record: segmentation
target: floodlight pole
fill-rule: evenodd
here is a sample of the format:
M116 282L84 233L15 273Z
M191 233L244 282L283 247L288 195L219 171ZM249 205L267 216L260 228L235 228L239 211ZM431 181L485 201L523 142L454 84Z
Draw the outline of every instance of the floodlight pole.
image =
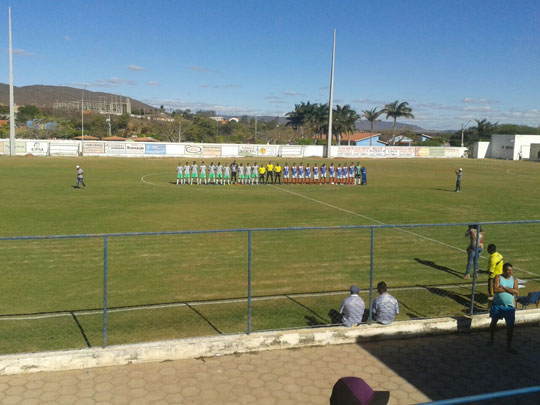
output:
M10 85L9 89L10 89L9 97L10 105L10 155L15 157L15 126L14 103L14 99L13 76L13 63L12 40L11 17L11 7L9 7L9 63Z
M333 92L334 72L335 50L336 31L334 28L333 39L332 59L331 70L330 90L329 103L329 119L327 139L327 150L326 157L329 158L331 157L332 132L332 121L333 99Z
M178 138L178 141L180 144L181 140L181 122L179 118Z
M461 137L461 147L464 147L464 130L467 125L472 121L470 119L468 122L464 124L462 122Z

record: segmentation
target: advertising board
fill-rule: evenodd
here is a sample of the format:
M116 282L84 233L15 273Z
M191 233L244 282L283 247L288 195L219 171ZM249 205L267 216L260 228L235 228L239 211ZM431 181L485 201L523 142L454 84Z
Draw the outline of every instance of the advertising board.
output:
M126 144L122 142L107 142L105 145L105 153L114 155L121 154L125 154L126 152Z
M304 148L301 146L296 146L284 145L286 146L281 146L281 156L284 157L303 157L303 152Z
M26 144L26 153L27 153L38 156L47 156L49 149L49 143L44 141L27 141Z
M221 146L211 145L205 145L203 146L202 155L205 157L221 157L222 150Z
M238 156L243 157L250 157L257 156L257 145L240 145L238 149Z
M145 154L148 155L165 155L166 153L166 145L164 144L156 144L148 143L146 144L145 145Z
M240 156L239 153L239 145L223 145L222 148L222 157L235 157Z
M273 157L278 156L279 146L271 145L266 145L262 146L258 146L257 149L257 155L265 157L263 156Z
M201 156L202 154L203 149L202 146L190 144L191 145L185 145L185 155L188 156Z
M145 151L145 146L144 144L134 143L126 143L126 154L129 155L144 155Z
M83 153L84 155L93 154L104 154L105 152L105 143L103 142L83 142Z
M79 152L79 143L71 142L51 142L49 149L49 155L66 156L78 156Z

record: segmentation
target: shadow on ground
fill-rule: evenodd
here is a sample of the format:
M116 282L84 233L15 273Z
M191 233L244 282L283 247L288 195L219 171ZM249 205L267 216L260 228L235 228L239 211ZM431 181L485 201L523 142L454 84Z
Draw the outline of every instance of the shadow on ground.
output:
M395 372L433 400L439 400L535 386L540 382L540 370L537 366L540 362L540 326L529 326L515 328L514 346L518 351L517 355L507 354L505 350L505 329L497 329L494 346L488 346L488 331L424 337L377 342L357 342L357 344L374 356ZM511 398L502 398L497 400L474 402L480 404L540 404L540 393Z

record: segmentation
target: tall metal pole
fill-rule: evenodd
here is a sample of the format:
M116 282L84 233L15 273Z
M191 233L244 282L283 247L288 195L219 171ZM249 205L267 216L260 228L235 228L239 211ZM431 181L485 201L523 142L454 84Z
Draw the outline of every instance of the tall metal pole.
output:
M327 139L327 152L326 157L329 158L331 157L332 130L332 121L333 99L333 92L334 72L335 50L336 31L334 28L333 39L332 59L331 70L330 90L329 103L329 119Z
M461 137L461 147L464 147L464 130L467 125L472 121L470 119L468 122L464 124L462 122Z
M257 136L257 116L255 113L255 130L254 135L256 139Z
M15 157L15 126L14 103L13 75L13 63L12 40L11 17L11 7L9 7L9 55L10 87L10 92L9 96L10 104L10 155Z
M81 111L81 140L84 141L84 93L87 86L85 85L83 88L82 94Z
M107 312L108 280L108 237L104 235L104 268L103 275L104 279L103 280L103 347L107 347Z
M370 251L370 273L369 296L369 311L368 324L372 324L372 319L373 313L372 315L373 307L372 309L373 295L373 291L374 269L374 229L372 226L371 230Z
M252 231L248 231L248 317L247 334L251 334L251 316L252 306L251 299L252 301L251 279L252 275L251 272L252 250Z

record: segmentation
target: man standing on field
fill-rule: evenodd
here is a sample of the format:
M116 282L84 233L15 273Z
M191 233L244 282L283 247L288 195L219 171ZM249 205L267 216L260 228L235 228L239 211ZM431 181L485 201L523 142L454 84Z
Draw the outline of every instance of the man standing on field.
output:
M456 182L456 187L455 192L460 192L461 190L462 172L462 168L460 168L455 172L457 177Z
M80 188L80 184L82 184L85 189L86 187L86 186L83 180L83 174L84 172L82 168L78 165L76 166L77 178L77 183L75 187L76 188Z

